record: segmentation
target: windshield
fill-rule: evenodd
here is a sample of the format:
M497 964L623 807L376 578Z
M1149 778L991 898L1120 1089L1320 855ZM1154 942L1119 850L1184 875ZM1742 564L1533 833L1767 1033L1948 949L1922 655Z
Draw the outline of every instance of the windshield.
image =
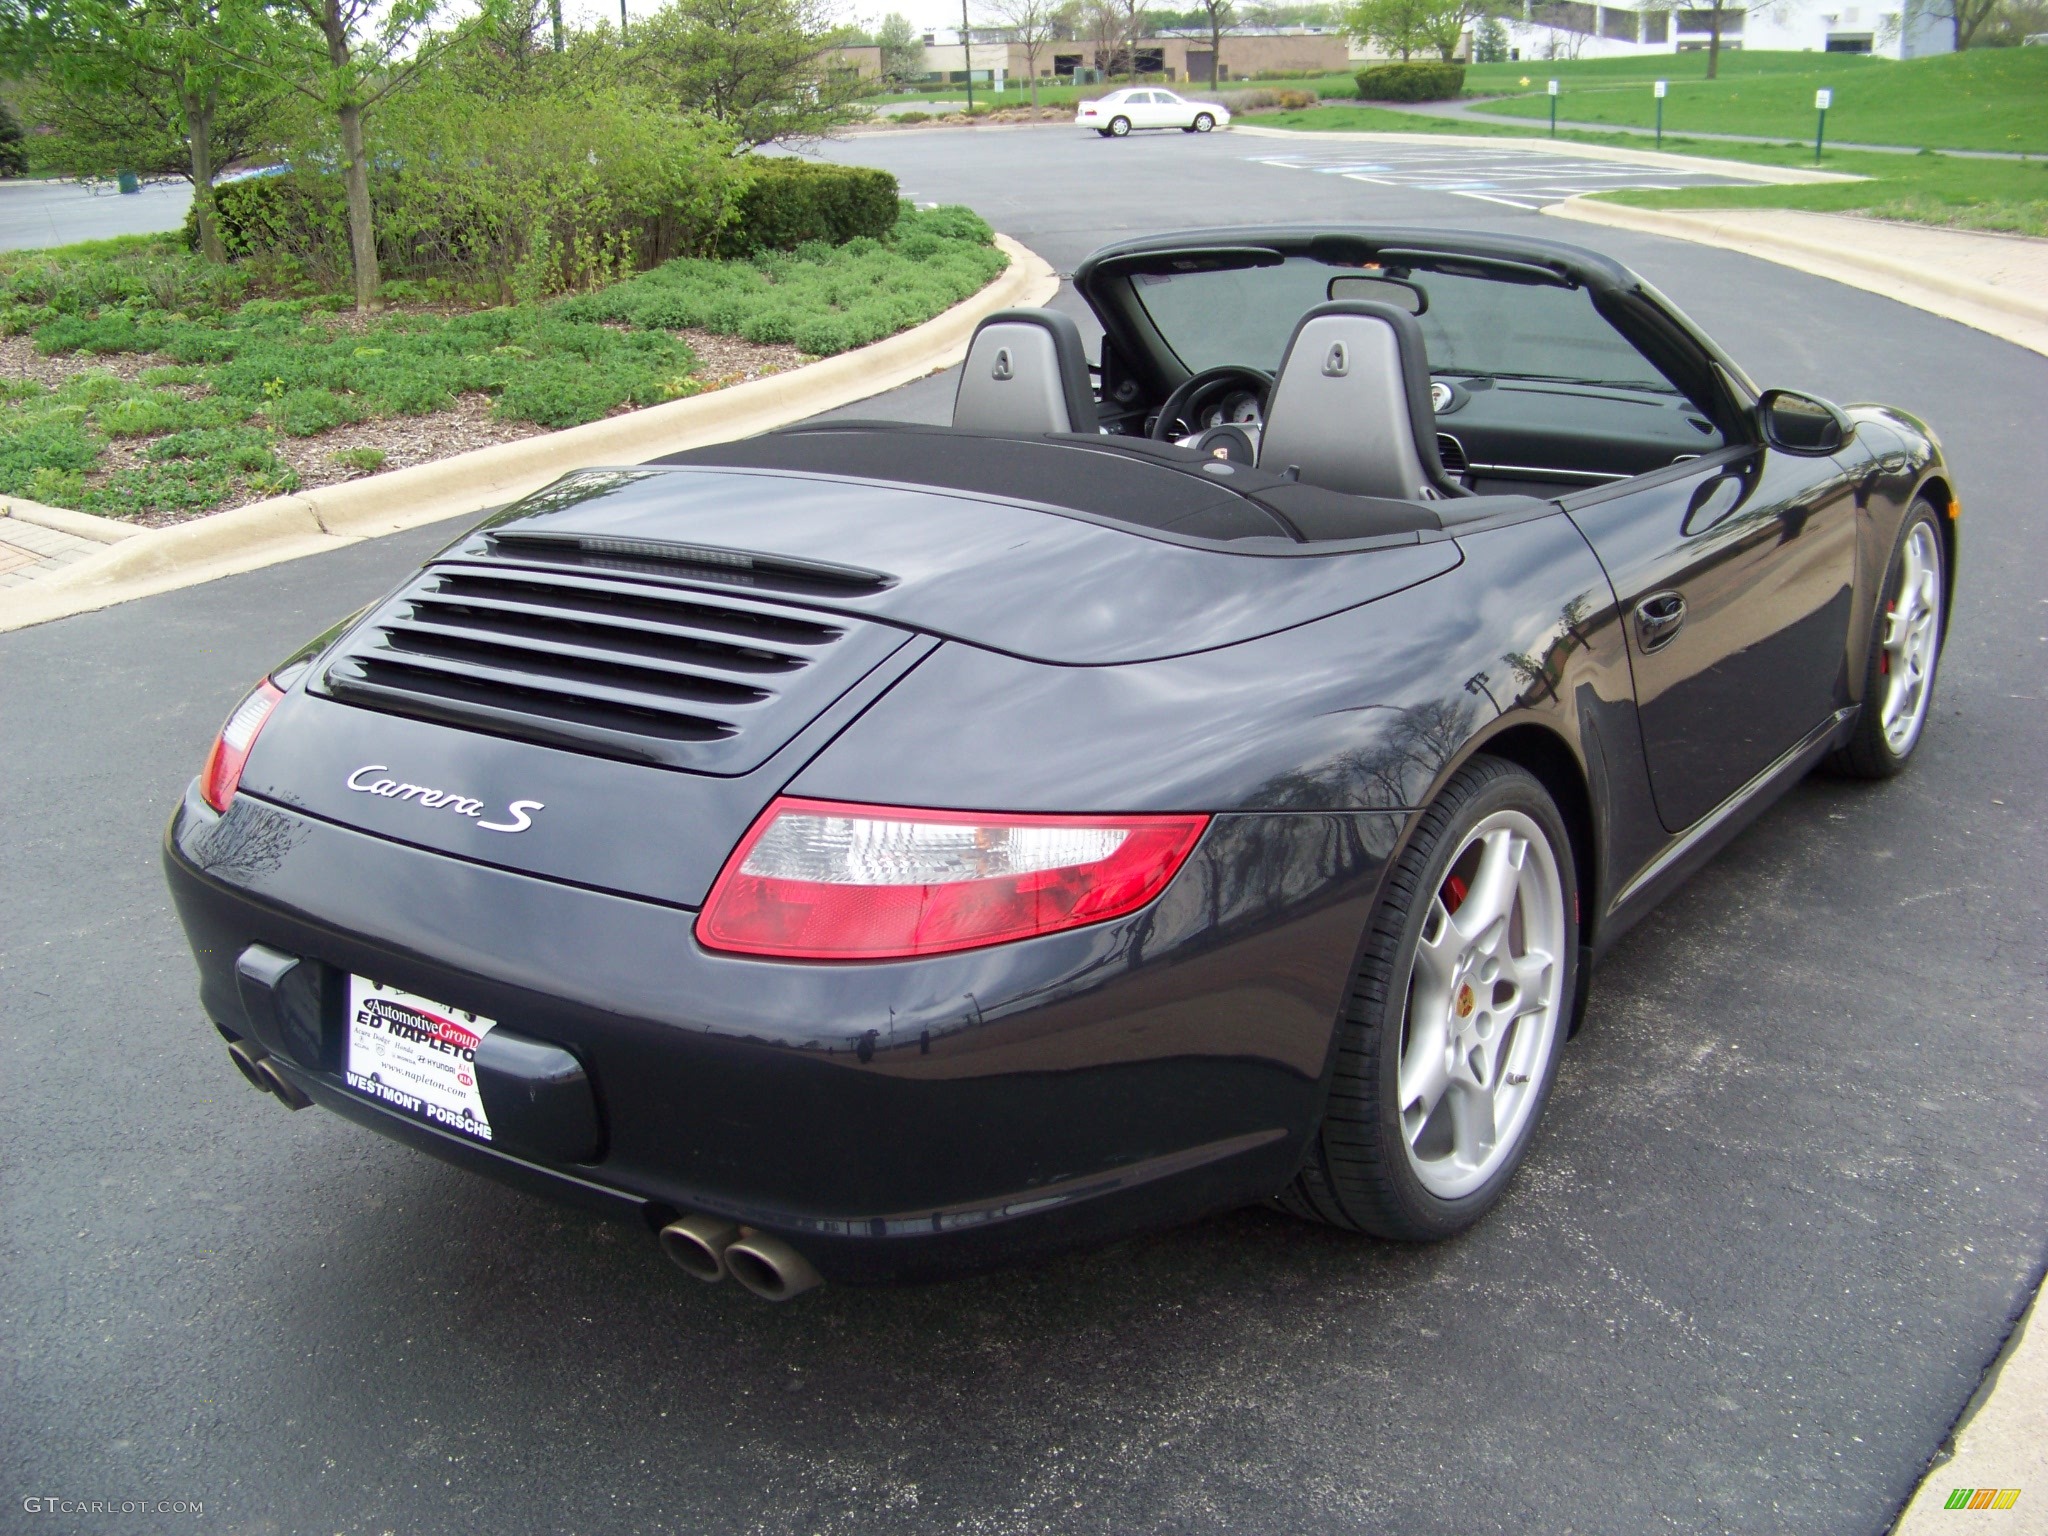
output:
M1427 299L1418 319L1434 374L1571 381L1677 394L1677 390L1597 312L1585 290L1419 270L1404 275ZM1306 310L1325 301L1331 279L1363 272L1296 255L1274 266L1134 275L1134 289L1148 315L1190 373L1229 363L1276 370L1296 323Z

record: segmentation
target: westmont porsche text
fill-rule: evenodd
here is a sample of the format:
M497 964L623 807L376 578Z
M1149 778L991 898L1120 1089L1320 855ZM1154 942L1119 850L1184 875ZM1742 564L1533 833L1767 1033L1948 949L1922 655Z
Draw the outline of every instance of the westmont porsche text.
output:
M458 538L387 597L283 661L235 710L167 829L165 869L199 965L202 1005L252 1084L521 1186L647 1224L688 1272L782 1299L828 1278L880 1281L1003 1263L1259 1199L1383 1239L1437 1239L1481 1219L1526 1157L1597 960L1628 927L1810 769L1874 779L1904 770L1928 722L1957 560L1956 489L1933 432L1903 412L1762 389L1655 290L1607 258L1555 244L1432 229L1235 229L1128 242L1091 256L1073 280L1103 326L1098 357L1056 311L1004 311L975 333L950 427L832 422L563 479Z

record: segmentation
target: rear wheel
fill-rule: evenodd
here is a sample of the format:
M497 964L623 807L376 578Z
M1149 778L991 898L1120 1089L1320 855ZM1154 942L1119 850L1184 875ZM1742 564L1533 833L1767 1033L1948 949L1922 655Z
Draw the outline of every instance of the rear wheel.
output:
M1458 773L1431 807L1387 878L1339 1029L1338 1056L1324 1119L1282 1204L1299 1215L1388 1238L1425 1241L1449 1236L1473 1224L1501 1195L1527 1151L1554 1077L1575 987L1577 897L1569 839L1553 800L1531 774L1505 761L1479 756Z
M1129 119L1123 116L1117 116L1111 120L1108 129L1109 136L1119 138L1127 136L1131 131L1132 125Z
M1200 133L1209 133L1215 126L1215 119L1212 114L1205 112L1197 114L1192 125L1194 131Z
M1829 757L1827 767L1854 778L1881 779L1900 773L1922 736L1930 708L1945 629L1945 549L1936 508L1926 500L1916 500L1904 525L1888 571L1881 607L1873 622L1861 707L1850 741Z

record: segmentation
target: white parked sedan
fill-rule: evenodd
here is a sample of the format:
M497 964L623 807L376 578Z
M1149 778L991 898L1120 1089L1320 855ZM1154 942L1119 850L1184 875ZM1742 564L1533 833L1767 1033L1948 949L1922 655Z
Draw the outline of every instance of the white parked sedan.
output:
M1172 91L1155 87L1134 87L1115 90L1099 100L1085 100L1079 103L1075 124L1093 129L1105 137L1124 137L1135 129L1178 128L1186 132L1207 132L1230 123L1229 112L1219 104L1186 99Z

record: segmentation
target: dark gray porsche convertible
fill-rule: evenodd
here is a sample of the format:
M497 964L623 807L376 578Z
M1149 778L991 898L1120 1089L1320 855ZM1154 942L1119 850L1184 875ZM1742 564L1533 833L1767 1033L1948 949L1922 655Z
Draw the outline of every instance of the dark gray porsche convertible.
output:
M1095 364L1075 323L1047 310L990 316L968 352L951 427L831 422L564 480L484 521L380 601L280 664L233 713L170 825L164 857L211 1017L247 1078L294 1108L315 1103L459 1164L646 1223L684 1269L780 1298L828 1277L863 1281L984 1267L1256 1200L1385 1239L1437 1239L1479 1219L1523 1161L1600 953L1780 792L1820 763L1851 779L1898 773L1925 729L1956 563L1956 496L1933 433L1902 412L1758 388L1660 294L1609 259L1565 246L1420 228L1209 231L1103 249L1073 279L1103 331Z

